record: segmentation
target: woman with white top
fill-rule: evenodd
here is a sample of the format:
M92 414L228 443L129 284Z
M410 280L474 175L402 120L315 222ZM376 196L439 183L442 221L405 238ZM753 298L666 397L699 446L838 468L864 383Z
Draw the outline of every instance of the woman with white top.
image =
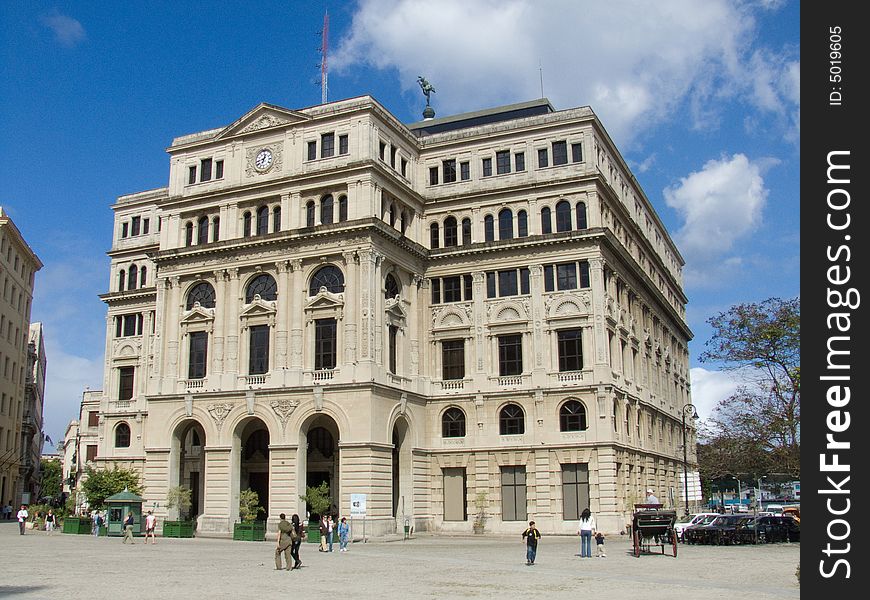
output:
M581 540L580 554L581 558L591 558L591 540L596 531L596 525L594 517L592 517L591 512L588 507L581 513L580 524L580 528L578 532L580 536Z

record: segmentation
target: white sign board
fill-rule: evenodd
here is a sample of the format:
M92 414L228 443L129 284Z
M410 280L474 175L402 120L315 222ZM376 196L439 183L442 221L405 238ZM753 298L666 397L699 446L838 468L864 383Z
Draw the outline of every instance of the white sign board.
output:
M351 494L351 508L350 513L351 517L357 516L362 517L366 517L366 494Z

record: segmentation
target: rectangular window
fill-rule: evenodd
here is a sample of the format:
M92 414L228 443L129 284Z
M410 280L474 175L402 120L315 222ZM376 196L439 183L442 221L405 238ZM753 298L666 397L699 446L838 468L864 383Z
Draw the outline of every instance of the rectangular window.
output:
M317 157L317 145L316 141L309 141L307 144L307 160L315 160Z
M580 271L580 288L589 288L590 286L589 267L589 263L586 261L582 261L579 263Z
M463 379L465 377L464 360L464 340L446 340L442 342L442 379L449 380Z
M497 151L496 154L496 165L498 174L506 174L511 172L510 157L510 153L507 151Z
M501 297L517 295L517 271L513 269L511 270L499 271L498 276L499 296Z
M577 289L576 263L565 263L556 265L557 290L562 290Z
M339 155L345 155L349 153L349 140L348 135L339 135Z
M382 141L380 142L379 143L379 156L380 160L385 161L386 143Z
M444 512L443 517L444 521L467 521L467 499L466 476L465 468L453 468L443 468Z
M496 289L496 272L486 272L487 298L494 298L497 296Z
M548 166L548 152L546 148L541 148L543 149L538 149L538 167L543 168Z
M440 287L440 279L431 279L432 299L432 304L440 304L441 300Z
M563 520L579 520L582 510L589 506L588 464L584 463L562 464L562 471Z
M149 232L150 219L145 217L142 221L142 234L148 234Z
M520 269L520 293L525 295L530 293L530 271L528 267L524 267Z
M396 147L391 145L390 152L390 166L395 169L395 161L397 152L397 148Z
M583 366L582 355L582 334L580 329L557 331L558 342L559 366L559 372L582 370Z
M524 466L501 466L501 485L502 521L525 521L527 517L526 484L526 472Z
M514 154L515 168L516 172L525 171L525 161L524 152L519 152Z
M137 332L137 323L139 315L135 314L130 314L128 315L124 315L120 317L123 322L123 336L134 336L138 334L141 334L141 330Z
M445 183L456 182L456 159L450 159L443 161L443 178Z
M88 411L88 427L95 427L99 425L99 411Z
M389 338L388 342L389 366L390 373L397 374L397 341L398 327L394 325L390 325L388 334Z
M462 299L461 295L462 293L462 280L461 276L443 277L443 300L445 303L452 302L460 302Z
M429 167L429 185L437 185L439 182L438 167Z
M462 181L466 181L470 179L470 162L460 162L460 177Z
M327 133L321 135L321 158L325 158L334 156L335 151L335 138L334 133Z
M557 142L553 142L552 146L553 150L553 166L564 165L568 163L567 150L567 145L565 141L559 141Z
M335 369L337 362L337 321L334 319L319 319L315 321L315 370L328 369Z
M86 461L94 461L97 457L97 445L86 445Z
M203 379L206 375L208 333L203 331L189 333L189 341L190 345L189 352L189 360L188 379Z
M407 172L407 165L408 163L406 159L402 158L401 161L401 167L400 171L402 176L405 177Z
M583 162L582 143L572 143L571 146L572 158L572 162Z
M134 388L134 375L135 367L121 367L119 370L119 391L118 400L129 400L133 398Z
M471 274L463 275L464 289L464 301L471 301L473 298L473 278Z
M522 334L513 334L498 336L499 362L499 376L521 375L523 369L522 360Z
M200 168L200 181L203 182L211 180L212 174L212 159L208 158L201 161Z
M140 216L134 216L131 221L130 236L137 236L140 234L141 220Z
M250 333L249 368L249 374L252 375L268 373L269 367L269 325L257 325L249 328Z
M195 166L190 166L189 169L188 180L188 184L192 184L196 183L196 179L197 167Z
M224 161L222 160L216 160L215 163L215 179L222 179L223 175Z
M483 158L482 161L482 175L485 177L492 175L492 158Z
M121 235L122 239L128 237L129 233L129 225L127 222L123 222L125 223L122 223L122 228ZM4 296L5 298L5 293Z

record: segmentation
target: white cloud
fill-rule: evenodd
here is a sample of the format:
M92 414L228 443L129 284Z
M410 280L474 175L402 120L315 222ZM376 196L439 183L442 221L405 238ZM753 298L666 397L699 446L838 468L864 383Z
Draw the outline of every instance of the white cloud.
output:
M73 47L86 39L86 33L80 22L71 17L61 14L55 9L40 18L41 23L53 31L56 41L62 45L68 47Z
M102 356L92 358L68 354L49 331L46 331L46 383L44 403L44 430L52 439L55 444L63 439L65 429L70 420L78 418L82 392L88 387L99 390L102 386L104 361Z
M691 391L691 400L696 408L700 418L705 420L711 417L715 408L718 403L734 394L741 383L736 381L731 372L707 370L699 367L690 369Z
M539 64L543 66L544 91L557 108L588 104L596 111L617 143L627 142L648 128L675 116L679 108L687 102L695 126L715 126L719 119L719 99L740 97L756 106L774 103L773 92L782 103L782 90L777 86L783 61L772 50L764 54L780 68L763 70L758 62L751 62L756 25L753 14L763 7L727 0L711 0L699 3L688 0L597 2L553 0L543 6L530 0L439 0L360 0L348 37L342 40L330 64L339 73L361 64L397 71L405 91L416 93L416 77L423 74L436 87L433 105L441 116L540 96ZM747 74L746 61L756 66L754 84Z
M744 154L736 154L731 157L708 161L700 171L694 172L681 179L679 185L667 188L663 191L667 205L676 210L685 223L675 236L689 267L699 267L718 259L731 250L737 241L754 231L761 222L762 212L768 192L764 185L762 169L771 164L771 160L753 163Z

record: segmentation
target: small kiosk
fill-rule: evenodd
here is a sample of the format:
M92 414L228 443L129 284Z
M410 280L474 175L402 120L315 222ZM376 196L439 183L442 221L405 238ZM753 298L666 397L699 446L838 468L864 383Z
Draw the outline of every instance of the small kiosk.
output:
M139 536L142 532L142 506L144 502L143 498L129 491L125 487L124 491L109 497L105 500L107 507L107 519L108 535L116 537L123 536L123 523L128 513L132 512L134 517L133 536Z

